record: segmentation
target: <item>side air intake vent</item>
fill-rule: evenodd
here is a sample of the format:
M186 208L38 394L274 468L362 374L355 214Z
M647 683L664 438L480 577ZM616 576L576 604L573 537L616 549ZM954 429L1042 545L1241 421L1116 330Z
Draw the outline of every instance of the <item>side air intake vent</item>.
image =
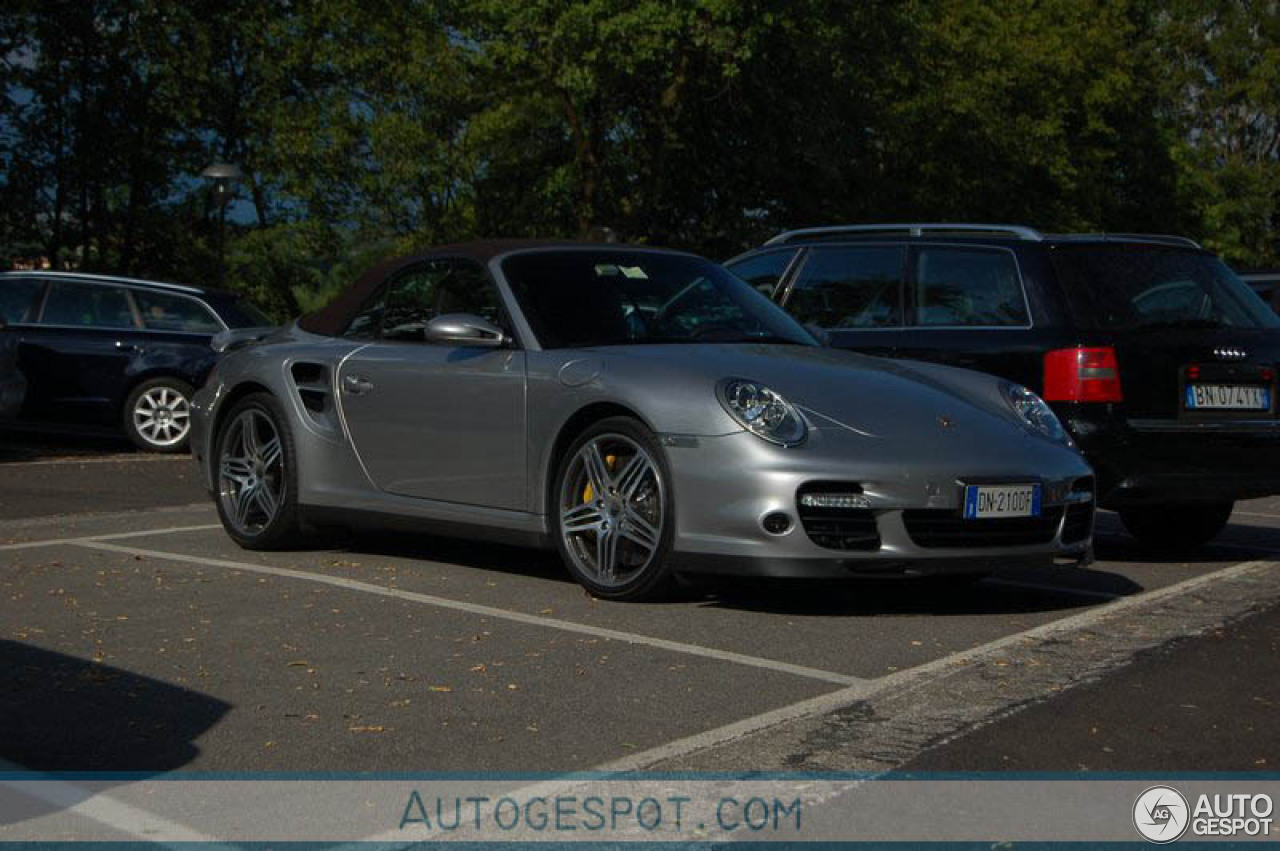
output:
M333 410L332 385L328 368L322 364L306 362L295 362L290 367L290 373L300 402L310 418L317 427L328 430L338 430Z

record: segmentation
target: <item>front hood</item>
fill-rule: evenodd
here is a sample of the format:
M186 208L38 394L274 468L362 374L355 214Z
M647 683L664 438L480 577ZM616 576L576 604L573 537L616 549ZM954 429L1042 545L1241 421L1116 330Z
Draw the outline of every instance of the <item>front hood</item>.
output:
M872 438L936 436L939 428L965 432L994 430L1034 436L1008 406L1001 390L1001 380L983 374L933 364L877 358L832 348L760 344L707 344L630 346L596 350L614 367L625 370L627 362L669 374L673 371L692 384L706 384L709 393L721 379L740 378L764 383L802 410L812 429L841 428Z

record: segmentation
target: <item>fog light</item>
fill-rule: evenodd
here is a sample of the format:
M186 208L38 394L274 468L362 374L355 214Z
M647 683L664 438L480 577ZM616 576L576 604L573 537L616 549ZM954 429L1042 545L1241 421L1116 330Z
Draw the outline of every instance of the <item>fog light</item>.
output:
M812 508L839 509L867 509L871 507L869 499L865 495L856 493L807 493L800 496L800 504L805 507Z
M762 526L767 533L777 535L784 534L791 529L791 518L786 514L782 512L771 512L762 519Z

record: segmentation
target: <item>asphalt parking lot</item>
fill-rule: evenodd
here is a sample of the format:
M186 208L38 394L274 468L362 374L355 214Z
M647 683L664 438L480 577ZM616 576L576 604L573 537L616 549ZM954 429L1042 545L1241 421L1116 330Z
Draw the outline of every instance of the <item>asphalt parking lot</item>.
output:
M553 556L535 551L412 535L366 535L318 542L305 552L256 553L239 550L222 532L188 458L141 456L115 444L23 443L10 436L0 459L0 679L10 684L0 696L0 762L41 770L534 771L628 768L877 770L920 764L969 731L992 730L1023 708L1067 706L1067 693L1083 695L1175 639L1213 634L1280 601L1280 498L1242 503L1222 540L1204 551L1169 560L1143 552L1104 513L1093 567L1005 575L969 588L917 582L833 585L722 582L696 586L661 605L613 604L592 599L566 577ZM1251 744L1229 767L1246 769L1278 764ZM1056 719L1050 717L1016 734L1033 744ZM1258 678L1275 673L1275 653L1255 654ZM988 766L950 745L960 763ZM1076 700L1073 713L1100 705ZM1213 689L1210 669L1199 689Z

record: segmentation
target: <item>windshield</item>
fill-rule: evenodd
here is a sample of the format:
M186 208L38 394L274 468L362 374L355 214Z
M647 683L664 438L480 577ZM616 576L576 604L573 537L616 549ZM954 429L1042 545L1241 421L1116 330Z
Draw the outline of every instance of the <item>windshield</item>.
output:
M566 250L515 255L503 262L503 270L522 309L544 349L656 343L766 342L816 346L814 338L787 314L755 290L720 267L701 258L655 252L610 250Z
M241 296L227 302L221 306L219 312L229 328L262 327L273 326L277 324L250 301Z
M1082 320L1107 329L1167 328L1280 328L1280 320L1223 262L1209 255L1182 250L1130 245L1104 246L1064 246L1055 251L1055 263Z

